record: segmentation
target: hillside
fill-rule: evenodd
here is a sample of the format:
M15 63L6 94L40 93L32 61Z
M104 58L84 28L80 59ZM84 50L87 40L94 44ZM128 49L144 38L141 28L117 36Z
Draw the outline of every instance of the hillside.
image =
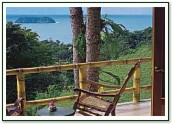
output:
M148 44L144 44L137 48L131 51L132 50L128 50L131 52L126 55L122 55L119 59L125 59L138 58L151 57L151 45L150 43ZM121 84L127 74L129 70L130 70L133 65L120 65L118 66L111 66L100 68L108 72L112 72L111 73L120 77ZM147 63L141 64L141 85L151 85L151 62ZM114 79L110 76L104 73L100 73L99 77L104 80L109 80L110 82L111 83L106 83L106 85L114 85ZM128 94L123 94L119 102L127 102L132 101L132 93ZM150 91L146 91L141 93L141 99L147 99L151 98L151 93ZM65 91L61 92L60 96L64 96L71 95L74 93L72 89L69 91ZM72 103L63 103L60 105L64 106L68 106L72 107ZM132 80L131 78L128 87L130 87L134 84L132 84ZM104 84L106 82L100 81L100 83Z
M128 54L120 56L119 59L125 59L132 58L136 58L151 57L152 55L151 51L152 53L152 47L151 43L146 43L148 44L143 44L135 49L131 49L127 50L128 52L127 51Z
M128 50L128 54L120 56L119 59L124 59L139 58L150 57L152 56L151 51L151 43L147 44L144 44L137 48L136 49ZM121 84L130 69L133 65L121 65L117 66L113 66L101 68L104 70L112 73L120 77L120 80ZM148 63L141 64L141 85L151 85L151 64L150 62ZM124 94L120 99L120 102L127 102L132 101L132 93L128 94ZM115 80L110 76L104 73L101 73L100 76L101 79L105 80L109 80L111 81L110 85L113 85ZM146 91L141 94L141 99L147 99L151 97L151 93L150 91ZM134 84L132 84L132 80L131 78L128 87L130 87ZM105 83L103 82L101 81L101 83Z

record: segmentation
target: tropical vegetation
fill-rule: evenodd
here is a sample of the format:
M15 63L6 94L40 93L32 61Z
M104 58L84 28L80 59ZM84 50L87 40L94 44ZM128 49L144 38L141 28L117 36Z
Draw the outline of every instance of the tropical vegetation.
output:
M7 25L7 36L6 57L7 61L6 68L9 69L28 67L44 66L48 65L63 64L72 63L72 44L65 44L59 41L50 41L46 40L44 41L39 41L38 38L39 38L37 33L33 32L29 29L23 28L18 24L14 24L10 21ZM127 35L121 35L116 38L119 42L118 44L122 47L118 50L118 54L114 53L116 59L127 58L146 57L151 56L151 38L152 28L149 27L144 30L132 32L126 32ZM73 85L73 73L70 71L65 71L63 72L46 73L27 75L26 78L26 92L28 92L27 97L29 99L34 99L38 91L43 92L47 91L47 86L55 84L60 84L62 88L58 91L63 91L64 86L69 85ZM13 102L16 97L9 97L12 96L16 96L16 77L12 76L7 76L7 103ZM100 60L104 60L113 59L113 57L111 58L110 54L107 54L105 42L101 41L101 51ZM136 52L137 50L142 48L142 51ZM141 52L145 52L143 56ZM133 53L135 53L134 55L133 57Z
M30 29L24 28L19 24L15 24L11 22L7 22L6 27L6 69L37 67L43 66L85 62L107 60L121 59L136 58L147 57L151 57L152 28L150 27L143 30L131 32L126 29L125 26L117 24L105 16L104 18L100 19L100 8L88 8L88 14L91 15L96 15L94 19L88 16L86 22L92 22L84 24L81 8L70 8L71 18L71 24L73 36L72 44L65 44L61 41L58 40L54 41L50 40L46 40L40 41L39 38L39 34L38 34ZM26 88L26 95L27 100L50 98L71 94L73 94L73 88L78 86L78 72L74 71L56 71L58 72L44 73L34 74L30 74L25 76ZM110 83L120 83L126 73L126 70L131 66L121 67L117 67L111 68L96 68L95 70L91 69L92 72L88 71L91 76L87 77L95 77L91 75L96 74L96 80L102 83L110 79ZM7 76L6 85L6 103L12 103L16 100L17 94L16 87L16 77L12 76ZM150 78L147 74L143 73L143 80L150 83ZM150 72L151 65L149 63L143 66L143 68ZM33 115L35 110L34 106L28 111L29 115ZM143 95L142 94L142 98L149 98L151 93L147 93ZM130 99L127 95L126 97L122 98L122 101L127 101ZM77 23L80 27L77 29L76 21L80 21ZM81 17L76 16L76 13L80 13ZM97 30L93 29L90 25L97 28ZM97 34L94 38L92 34Z

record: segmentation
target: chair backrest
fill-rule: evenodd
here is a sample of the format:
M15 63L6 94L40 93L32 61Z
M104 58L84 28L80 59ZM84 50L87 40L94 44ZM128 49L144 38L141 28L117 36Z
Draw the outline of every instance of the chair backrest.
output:
M132 67L128 73L128 75L126 76L124 81L123 84L122 84L120 89L118 93L119 95L123 93L129 80L134 73L136 69L140 66L140 60L138 60L133 67Z

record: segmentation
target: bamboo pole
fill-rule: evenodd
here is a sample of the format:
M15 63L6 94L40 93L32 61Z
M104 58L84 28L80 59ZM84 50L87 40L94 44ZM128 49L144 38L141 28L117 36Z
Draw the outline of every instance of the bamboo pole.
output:
M47 104L53 100L55 103L61 103L62 102L75 100L78 96L79 95L70 95L72 96L67 96L52 98L38 100L28 101L26 103L26 107L36 106L43 105L49 105Z
M74 69L79 65L77 64L70 64L66 65L60 65L48 66L40 67L26 68L12 69L6 71L6 75L16 75L19 71L23 70L21 71L25 74L37 73L50 72L64 70L70 70Z
M86 76L87 72L86 74L87 70L87 68L79 68L79 87L82 89L87 89L87 84L83 82L85 81L87 77Z
M147 90L151 90L152 85L151 87L151 85L146 85L141 87L140 88L140 92L143 92ZM101 93L108 94L114 94L119 92L119 89L115 90L110 90L101 92ZM125 93L133 93L135 90L135 88L131 87L130 88L126 88L124 92Z
M141 86L140 89L141 92L148 90L153 90L151 88L153 87L150 85L144 85L146 86Z
M133 75L133 88L135 89L133 93L133 101L134 103L138 103L140 100L140 72L141 74L140 68L140 64L139 66L135 71Z
M61 65L49 66L41 67L27 68L15 69L11 69L6 71L6 75L17 75L17 74L21 69L24 74L38 73L47 72L48 72L64 70L70 70L80 68L97 67L110 66L119 65L132 64L138 61L139 59L140 61L140 58L136 58L134 59L115 60L105 61L93 62L83 63L75 64ZM149 58L142 58L141 61L141 63L147 62L151 62L152 58L148 57Z
M55 102L63 102L67 101L74 100L79 96L76 95L73 95L69 96L64 96L62 97L52 98L40 100L26 101L26 107L36 106L43 105L47 105L51 100L55 100ZM140 91L143 92L147 90L151 90L151 85L146 85L141 87L140 86ZM114 94L118 92L119 92L119 88L118 90L111 90L102 92L102 93L107 94L112 94L112 93ZM126 88L124 92L125 93L130 93L134 92L134 88L132 87L130 88ZM13 105L14 105L14 103L12 104L8 104L5 106L10 107Z
M17 75L16 74L17 82L17 94L18 98L24 98L23 103L23 107L24 113L25 115L26 108L25 107L26 103L26 99L25 86L25 79L24 75L22 71L19 71Z
M119 92L119 89L115 90L110 90L102 92L100 93L107 94L115 94ZM125 93L130 93L134 92L134 88L132 87L128 88L126 88L124 92Z

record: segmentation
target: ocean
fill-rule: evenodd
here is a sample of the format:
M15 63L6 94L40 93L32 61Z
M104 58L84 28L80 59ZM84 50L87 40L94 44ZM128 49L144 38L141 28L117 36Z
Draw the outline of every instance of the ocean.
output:
M66 44L71 43L72 43L72 36L70 22L70 15L6 15L6 21L10 21L15 22L18 18L23 17L45 17L43 16L49 17L55 20L57 22L55 23L35 23L21 24L22 27L25 27L29 29L32 29L33 32L37 32L40 40L54 40L52 41L58 40ZM115 23L124 25L127 29L128 30L132 32L138 30L142 30L149 27L152 27L152 15L108 15L107 17L114 21Z

